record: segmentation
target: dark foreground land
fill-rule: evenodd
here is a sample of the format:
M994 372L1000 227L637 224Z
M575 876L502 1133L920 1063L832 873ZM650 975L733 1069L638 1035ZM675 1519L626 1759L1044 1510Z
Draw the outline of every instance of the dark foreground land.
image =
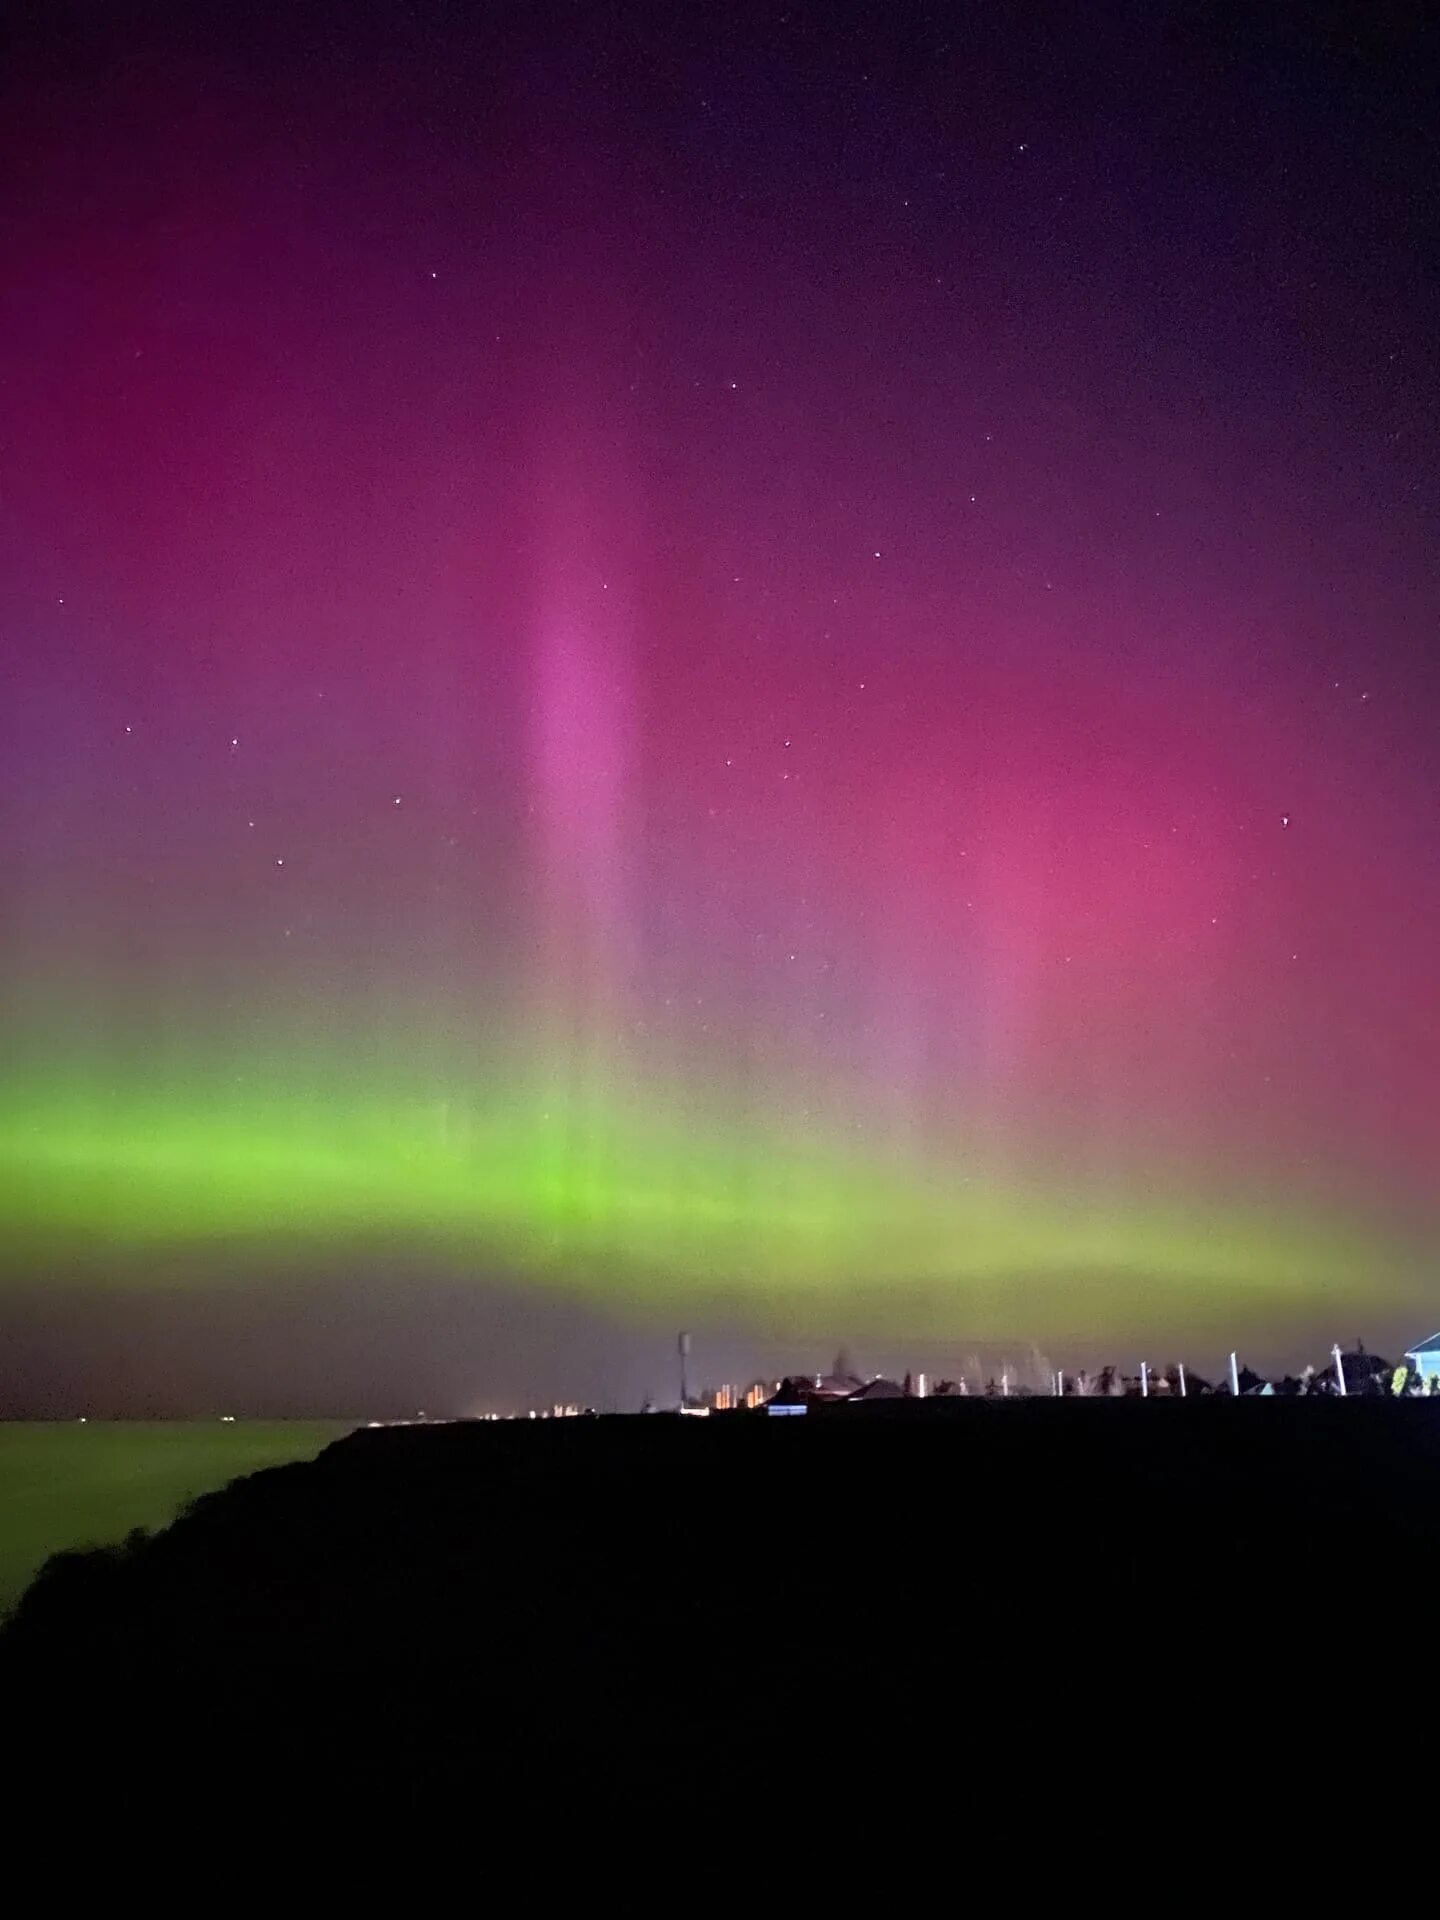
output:
M819 1767L920 1770L941 1786L978 1766L1022 1785L1045 1766L1092 1793L1112 1751L1174 1806L1182 1767L1194 1763L1210 1796L1285 1743L1275 1793L1291 1793L1296 1763L1369 1772L1418 1738L1428 1780L1440 1566L1440 1403L1209 1400L875 1405L796 1417L636 1418L360 1430L308 1462L265 1470L202 1499L171 1528L130 1548L52 1561L0 1638L0 1690L12 1752L61 1730L72 1753L138 1728L174 1756L263 1743L331 1782L350 1771L402 1780L440 1753L500 1765L509 1791L553 1792L560 1777L656 1807L704 1768L796 1787Z
M337 1422L73 1421L0 1422L0 1617L12 1608L44 1562L59 1550L121 1541L133 1528L162 1528L194 1497L262 1468L312 1456L351 1428Z

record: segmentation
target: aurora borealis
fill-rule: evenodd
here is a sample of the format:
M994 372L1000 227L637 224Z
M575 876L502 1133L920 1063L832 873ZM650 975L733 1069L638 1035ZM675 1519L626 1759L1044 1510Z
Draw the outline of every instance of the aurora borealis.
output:
M567 1303L624 1342L714 1325L732 1347L847 1337L923 1353L986 1340L1071 1344L1426 1331L1433 1320L1440 1049L1434 529L1436 298L1417 245L1434 147L1401 44L1274 19L1216 30L1192 9L1111 7L1102 22L837 9L449 8L406 8L64 10L20 36L3 85L7 233L0 410L0 910L0 1313L16 1316L41 1401L85 1315L146 1303L125 1362L156 1374L152 1329L173 1314L203 1340L205 1297L288 1340L310 1276L345 1274L398 1378L503 1393L520 1376L479 1346L447 1373L415 1357L454 1343L471 1294L503 1294L536 1383Z

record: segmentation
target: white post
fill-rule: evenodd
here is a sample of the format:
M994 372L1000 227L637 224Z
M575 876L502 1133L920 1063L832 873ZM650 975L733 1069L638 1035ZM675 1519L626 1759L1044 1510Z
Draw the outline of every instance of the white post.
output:
M1056 1397L1063 1397L1063 1387L1064 1379L1063 1370L1057 1370L1055 1377L1055 1389Z
M1232 1396L1239 1397L1237 1354L1233 1350L1229 1357L1229 1365Z
M1003 1368L1001 1382L1002 1390L1002 1397L1009 1397L1009 1391L1008 1368Z
M1332 1353L1334 1361L1339 1395L1345 1398L1347 1394L1347 1388L1341 1351L1337 1343L1332 1349Z
M1142 1361L1141 1366L1141 1392L1142 1398L1148 1398L1148 1364Z
M1179 1393L1182 1398L1187 1397L1186 1369L1182 1361L1178 1366Z

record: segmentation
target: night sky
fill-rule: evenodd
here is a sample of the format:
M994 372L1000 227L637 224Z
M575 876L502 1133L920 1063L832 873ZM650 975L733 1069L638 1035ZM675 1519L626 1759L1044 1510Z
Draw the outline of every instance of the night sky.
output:
M15 1410L384 1410L664 1393L676 1327L694 1327L701 1376L827 1361L840 1340L874 1364L955 1366L971 1351L1209 1362L1234 1343L1299 1359L1360 1333L1394 1350L1440 1323L1435 1170L1440 1152L1436 179L1434 32L1374 6L493 6L65 6L12 9L0 84L0 1387Z

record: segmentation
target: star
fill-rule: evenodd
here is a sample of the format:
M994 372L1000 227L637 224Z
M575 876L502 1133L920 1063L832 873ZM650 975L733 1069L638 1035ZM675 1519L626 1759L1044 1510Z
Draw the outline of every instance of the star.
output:
M1282 828L1288 828L1290 821L1290 816L1287 814L1282 814L1281 819Z
M283 868L285 863L283 857L277 857L275 861L276 868Z

